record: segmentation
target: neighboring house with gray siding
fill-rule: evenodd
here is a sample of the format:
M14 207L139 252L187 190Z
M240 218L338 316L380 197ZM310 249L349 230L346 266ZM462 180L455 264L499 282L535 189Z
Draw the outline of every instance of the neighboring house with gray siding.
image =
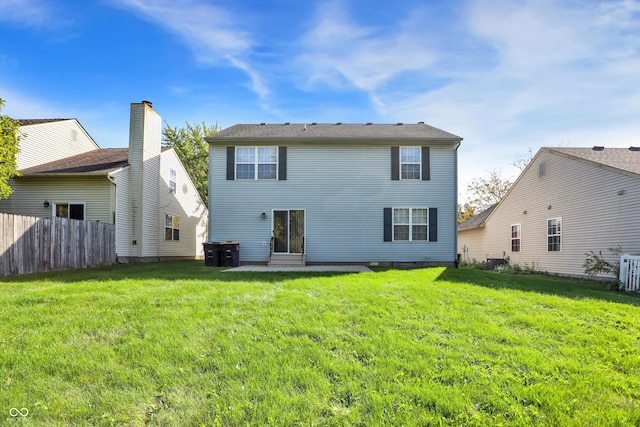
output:
M527 166L501 201L488 213L483 213L460 224L458 228L458 249L463 261L483 261L488 258L508 257L513 264L534 266L538 270L561 275L585 275L583 267L587 251L601 252L611 261L616 261L608 249L620 247L626 253L640 253L640 148L577 148L561 147L557 148L541 148Z
M39 217L55 216L81 220L108 222L116 225L116 248L118 260L122 261L198 258L203 256L202 244L207 238L208 211L175 151L161 148L162 119L147 102L131 104L129 147L100 149L76 119L21 120L21 135L18 168L23 175L10 180L10 185L14 191L8 199L0 201L0 212Z
M462 138L422 123L416 124L239 124L209 136L209 241L239 241L240 263L302 264L347 263L412 263L420 265L454 265L456 259L457 151Z

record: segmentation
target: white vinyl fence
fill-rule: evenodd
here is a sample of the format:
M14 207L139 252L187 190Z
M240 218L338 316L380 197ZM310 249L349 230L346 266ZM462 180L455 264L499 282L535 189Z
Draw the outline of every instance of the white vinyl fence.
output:
M640 256L622 255L620 263L620 274L619 279L622 285L622 288L626 291L640 291Z

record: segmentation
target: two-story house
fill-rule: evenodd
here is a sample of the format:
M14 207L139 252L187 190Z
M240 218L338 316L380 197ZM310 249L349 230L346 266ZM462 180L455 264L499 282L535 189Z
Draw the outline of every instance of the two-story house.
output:
M562 275L585 276L584 264L589 252L600 253L612 264L621 259L609 250L618 248L625 253L640 253L640 147L617 148L593 147L544 147L540 149L498 204L460 224L458 234L459 252L464 262L483 261L488 258L508 258L512 264L532 266L536 270Z
M412 263L418 265L455 265L456 255L457 152L462 138L420 122L416 124L289 124L238 124L205 138L209 144L209 241L239 241L239 263L302 264L355 263L387 265L397 263Z
M37 217L62 217L80 220L107 222L116 225L116 249L118 262L172 259L191 259L203 256L202 243L206 240L208 211L175 151L162 147L162 119L149 102L145 101L130 105L130 135L128 148L100 148L76 119L21 120L21 138L17 164L22 175L11 179L10 184L14 191L8 199L0 201L0 212Z

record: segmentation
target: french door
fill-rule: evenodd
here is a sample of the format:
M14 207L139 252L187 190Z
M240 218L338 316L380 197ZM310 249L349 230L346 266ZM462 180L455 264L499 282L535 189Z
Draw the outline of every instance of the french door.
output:
M273 210L273 227L274 249L274 253L303 253L304 247L305 223L305 210Z

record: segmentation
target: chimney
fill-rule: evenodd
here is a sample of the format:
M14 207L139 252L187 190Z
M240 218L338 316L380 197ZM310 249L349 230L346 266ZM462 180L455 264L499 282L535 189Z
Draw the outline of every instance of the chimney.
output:
M130 107L130 128L128 158L129 168L128 184L129 202L128 214L129 232L129 256L135 258L157 257L158 249L158 208L162 119L153 109L150 101L143 101L139 103L132 103Z

